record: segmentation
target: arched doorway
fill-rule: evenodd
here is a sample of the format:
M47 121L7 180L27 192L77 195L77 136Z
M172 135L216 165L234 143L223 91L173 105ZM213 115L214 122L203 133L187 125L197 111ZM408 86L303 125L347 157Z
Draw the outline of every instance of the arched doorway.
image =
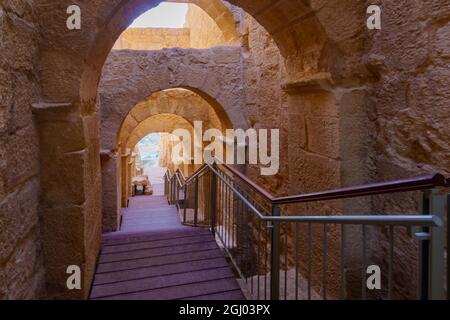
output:
M151 133L164 133L169 134L178 129L185 129L193 132L194 121L201 122L204 130L217 129L223 131L228 128L233 128L230 121L223 108L217 104L211 105L205 98L205 93L201 95L191 90L180 88L175 88L157 92L147 97L130 109L126 109L121 100L115 100L117 104L125 115L122 121L117 117L103 117L101 128L102 151L103 217L103 232L118 231L120 222L121 208L127 207L128 199L132 194L130 168L134 167L134 160L133 153L136 154L135 147L146 136ZM199 165L186 165L186 175L191 174ZM170 164L172 159L164 159L166 166L172 169L178 168ZM169 154L171 150L160 150Z
M64 267L71 263L83 266L85 288L92 277L100 240L101 200L101 186L98 131L99 123L99 108L109 103L101 100L96 104L97 90L105 60L118 37L134 18L161 2L140 0L132 1L91 1L83 5L85 16L83 28L89 29L93 37L88 38L67 30L61 31L59 22L63 21L65 10L64 4L47 0L37 9L43 17L41 27L47 31L43 35L40 61L42 73L42 95L47 103L57 103L58 108L45 108L56 111L64 123L62 134L41 148L41 162L52 163L41 172L44 181L69 181L66 190L68 194L51 184L44 184L43 191L46 195L42 207L48 218L46 224L51 227L45 235L45 246L53 251L65 250L67 254L50 261L48 282L54 285L56 295L65 294L66 289L60 285L65 277ZM318 100L321 106L334 108L337 104L332 86L337 84L354 85L352 81L344 82L349 78L353 79L353 68L348 68L345 49L351 47L346 38L341 39L333 31L334 26L327 24L325 18L316 16L314 8L301 2L271 1L266 3L250 1L231 1L255 18L271 35L282 53L287 73L281 83L287 92L294 92L294 99L289 98L289 119L294 119L298 111L297 103L302 102L304 94L319 95ZM74 226L68 233L65 227L53 222L62 212L73 212ZM212 91L208 96L214 101L219 101L224 90L210 81L205 81ZM289 151L293 168L298 167L295 163L301 157L311 155L295 148ZM239 112L241 95L233 95L228 102L220 105L231 105ZM197 89L198 85L190 86L182 81L173 83L167 79L171 86ZM289 128L301 128L296 119L289 123ZM326 161L332 168L339 167L339 163ZM199 1L199 5L210 6L210 1ZM246 123L246 119L236 115L236 120ZM65 170L68 163L72 163L70 173ZM334 180L335 173L327 183L338 183ZM70 242L67 248L57 244ZM334 140L331 145L340 145L339 141ZM52 129L43 125L40 130ZM50 4L53 10L48 10L46 4ZM58 79L53 78L55 74L61 75ZM71 143L66 143L69 134ZM44 118L49 115L42 113ZM297 178L302 174L296 173ZM243 41L245 48L245 35Z

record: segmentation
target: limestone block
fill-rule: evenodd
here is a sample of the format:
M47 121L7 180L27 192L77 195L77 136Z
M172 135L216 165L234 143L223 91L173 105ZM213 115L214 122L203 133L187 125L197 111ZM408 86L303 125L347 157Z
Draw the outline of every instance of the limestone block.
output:
M450 58L450 26L447 22L447 24L437 30L435 35L434 46L434 52L436 52L441 58L446 59Z
M32 24L25 20L13 14L7 15L5 11L0 10L0 28L2 37L1 40L1 48L3 53L2 60L7 61L12 70L32 70L33 68L34 59L37 53L36 38L36 29L34 29ZM10 48L10 50L6 50L6 48Z
M85 161L87 160L85 150L78 152L74 152L47 158L46 159L52 159L52 163L46 163L44 172L42 172L42 179L41 186L47 191L43 195L43 199L46 203L54 205L59 205L71 203L82 204L85 200L84 172Z
M0 265L8 260L19 242L35 227L38 222L38 215L37 210L39 195L39 181L35 178L26 183L23 188L11 194L3 199L0 204L0 225L2 232L0 232Z
M308 134L308 138L307 147L309 151L319 154L323 156L335 159L339 158L339 145L338 141L340 133L339 130L338 119L330 117L306 117L306 123Z
M283 85L283 89L288 92L293 93L302 93L315 92L332 91L333 81L330 74L325 72L320 72L315 74L306 76L299 79L293 80L284 84Z
M83 298L86 293L89 289L90 283L82 283L83 291L69 291L66 286L67 275L66 270L69 265L77 265L84 269L86 261L85 253L84 218L84 213L82 205L78 207L72 206L70 207L47 208L44 218L44 228L43 233L47 275L47 283L50 294L63 298L74 297ZM67 232L67 226L70 226L71 232Z
M18 246L11 257L11 258L4 266L4 283L5 287L4 297L5 299L14 300L35 299L42 298L44 291L44 270L42 267L42 257L38 229L33 229ZM2 295L0 286L0 296ZM2 277L0 272L0 279Z
M5 156L6 160L6 181L8 190L12 190L17 186L23 183L32 177L38 175L39 171L39 150L35 127L31 125L18 131L14 134L9 136L6 142Z
M367 104L367 100L368 92L365 90L354 90L349 92L347 91L340 92L338 91L336 92L337 96L337 102L338 114L341 116L358 116L367 117L367 113L368 111L366 106Z
M190 37L190 30L186 28L175 29L165 28L129 28L123 32L112 49L119 50L127 49L138 50L159 50L165 48L171 48L175 47L186 48L190 47L191 40Z
M297 192L312 192L335 188L339 186L340 180L340 165L338 161L316 154L305 152L301 152L295 162L292 171L293 177L299 177L296 185L297 187Z
M11 74L6 71L0 67L0 135L5 133L10 130L11 124L11 113L13 97L12 82Z
M211 49L212 53L212 59L214 63L219 64L239 63L241 58L241 52L240 48L236 47L232 47L220 46L221 47L216 47Z

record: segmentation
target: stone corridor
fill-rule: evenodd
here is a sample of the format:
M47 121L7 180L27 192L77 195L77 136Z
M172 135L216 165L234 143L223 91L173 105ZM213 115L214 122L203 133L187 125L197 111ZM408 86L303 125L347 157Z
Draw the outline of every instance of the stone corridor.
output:
M161 197L134 197L136 178L147 183L142 192L151 193L146 166L151 160L179 180L187 179L206 162L195 163L183 155L184 163L175 158L174 130L183 129L194 136L196 122L201 121L205 130L279 130L279 169L276 175L262 176L259 170L266 164L250 163L249 136L241 145L246 163L234 164L230 182L268 215L275 209L285 216L405 215L433 214L430 209L449 210L443 196L448 194L450 170L450 0L169 0L0 0L0 300L134 298L243 298L221 252L207 231L182 226L174 209ZM401 299L416 299L416 286L421 277L417 254L423 245L405 229L395 234L395 248L391 246L390 228L344 232L339 226L311 228L313 253L310 270L305 259L294 264L295 251L288 247L298 241L303 254L308 249L307 228L296 238L294 225L281 230L287 261L281 261L285 269L295 266L299 271L288 278L309 279L312 291L333 298L360 299L363 267L366 259L394 278L390 292ZM356 197L276 204L266 199L314 194L413 178L423 188L396 194L387 193ZM162 26L134 27L134 23L145 14L157 11L161 4L185 6L186 12L177 28ZM248 226L255 221L239 214L236 224L220 230L240 237L242 247L231 252L237 254L267 240L267 234L256 240L256 231ZM209 206L211 185L206 180L198 186L192 180L186 193L198 196L183 203L191 216L196 208ZM243 213L238 195L218 191L216 214ZM138 144L152 133L160 135L158 152L154 160L139 150ZM377 5L381 11L381 29L368 29L368 6ZM79 268L80 289L67 288L68 270L74 266ZM204 249L187 254L177 251L184 246L177 238L201 243ZM80 28L70 28L68 7L74 5L80 9ZM247 278L259 276L268 270L246 262ZM192 292L184 289L186 277L177 275L182 270L191 270ZM207 146L205 142L187 144L193 151ZM170 286L164 287L166 272L171 274ZM171 260L164 260L164 253L172 250ZM214 266L216 271L202 275L202 271ZM396 269L388 267L391 258L396 262ZM259 252L250 252L252 258L261 258ZM261 251L271 254L267 244ZM424 175L432 182L422 184ZM207 282L219 278L213 287ZM218 202L227 198L228 205ZM449 223L443 216L442 225Z

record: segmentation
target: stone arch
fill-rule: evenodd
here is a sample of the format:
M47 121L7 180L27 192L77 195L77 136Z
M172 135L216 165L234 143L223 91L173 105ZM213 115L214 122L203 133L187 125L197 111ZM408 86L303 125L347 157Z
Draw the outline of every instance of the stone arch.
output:
M138 124L130 134L125 142L125 146L130 149L133 150L140 140L151 133L155 133L159 132L164 133L170 133L177 129L184 129L188 130L192 133L193 127L191 122L184 118L176 114L162 113L150 117Z
M204 129L215 128L222 130L228 127L230 121L228 117L222 118L217 114L214 107L200 95L190 90L178 88L155 92L131 108L125 108L124 100L110 100L115 102L114 106L109 105L114 111L118 106L122 111L117 112L125 115L119 124L120 117L114 117L102 122L101 140L103 145L102 160L103 207L102 222L104 232L116 231L119 227L121 212L121 207L126 207L127 201L130 195L130 177L126 175L133 171L128 167L133 160L132 153L136 144L147 135L153 132L172 132L177 128L187 129L193 134L194 121L202 121ZM190 174L198 166L188 165L183 168ZM111 108L103 112L111 115ZM103 102L102 107L106 106Z
M226 128L226 124L228 120L222 121L215 112L214 108L212 108L206 100L192 91L179 88L160 91L153 94L149 97L132 108L124 120L119 130L117 141L119 145L125 146L127 140L136 128L153 116L161 114L172 114L177 115L185 119L193 126L195 121L202 121L205 128L215 128L222 130ZM105 137L108 141L109 138Z
M189 3L193 4L199 7L209 15L216 23L221 30L226 41L230 44L239 44L240 36L236 28L236 23L232 12L226 7L222 1L218 0L211 0L207 1L203 0L170 0L167 2Z
M81 5L83 14L82 32L65 29L67 3L54 0L37 0L35 15L40 17L39 21L41 32L39 71L42 101L39 105L40 131L59 132L51 141L41 144L40 161L49 165L41 170L41 179L52 183L43 184L41 207L45 217L46 231L44 238L44 247L49 258L54 252L65 252L47 262L47 281L50 295L61 297L86 297L95 267L96 257L100 249L101 222L101 186L99 150L97 96L98 86L105 61L116 40L134 18L157 5L161 0L96 0L85 2ZM282 0L256 1L252 0L230 0L230 3L242 8L252 16L272 35L286 61L287 78L284 86L288 91L305 90L328 90L332 92L337 84L345 86L362 86L361 74L365 72L362 62L356 65L352 62L360 53L364 26L351 28L346 26L357 26L365 12L364 3L347 2L343 5L341 0L324 1ZM64 285L66 279L65 266L74 264L83 267L83 292L68 292ZM164 78L165 88L182 87L198 90L194 74L193 78L174 82ZM73 227L69 233L58 219L69 211ZM224 91L212 92L203 88L211 100L220 101ZM239 103L233 103L233 99L239 101L239 95L220 105L230 105L239 110ZM301 96L291 104L302 101ZM222 79L216 79L221 87ZM292 115L297 112L294 105ZM243 123L241 118L233 120ZM153 78L154 88L158 87ZM106 103L100 99L98 104Z
M152 133L156 133L169 134L177 129L184 129L189 131L192 136L194 128L192 124L188 120L177 114L161 113L152 116L144 120L135 127L125 138L124 146L119 151L116 157L108 160L103 171L103 181L105 186L110 190L103 191L103 201L108 210L103 210L103 228L104 232L116 231L120 228L121 212L121 208L127 207L128 200L132 195L132 179L134 178L135 154L137 144L146 136ZM182 167L191 172L195 169L193 166L187 165ZM116 175L108 173L108 169L116 167Z
M177 49L169 49L158 51L139 52L127 51L112 52L105 66L99 92L102 134L102 149L113 150L117 146L116 135L123 121L129 113L131 108L147 98L151 97L154 93L169 89L183 88L192 92L203 99L210 105L226 128L247 128L245 113L239 106L243 105L242 79L239 73L240 49L232 47L225 49L225 53L215 48L202 50L192 49L185 50Z
M188 48L211 47L221 45L240 45L240 37L233 12L220 0L203 1L195 0L170 0L165 2L180 3L185 3L189 5L189 10L185 26L182 30L162 28L165 30L151 30L156 28L142 28L127 29L122 33L113 49L157 50L165 47L181 47ZM207 37L203 32L207 30L212 33ZM186 28L191 30L189 32Z

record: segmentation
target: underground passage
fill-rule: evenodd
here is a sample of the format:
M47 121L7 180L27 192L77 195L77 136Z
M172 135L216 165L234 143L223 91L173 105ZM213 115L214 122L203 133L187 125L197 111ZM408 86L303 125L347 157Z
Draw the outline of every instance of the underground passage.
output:
M450 0L417 1L267 0L109 0L73 1L39 0L16 1L0 0L0 300L268 300L449 300L448 226L450 189Z

